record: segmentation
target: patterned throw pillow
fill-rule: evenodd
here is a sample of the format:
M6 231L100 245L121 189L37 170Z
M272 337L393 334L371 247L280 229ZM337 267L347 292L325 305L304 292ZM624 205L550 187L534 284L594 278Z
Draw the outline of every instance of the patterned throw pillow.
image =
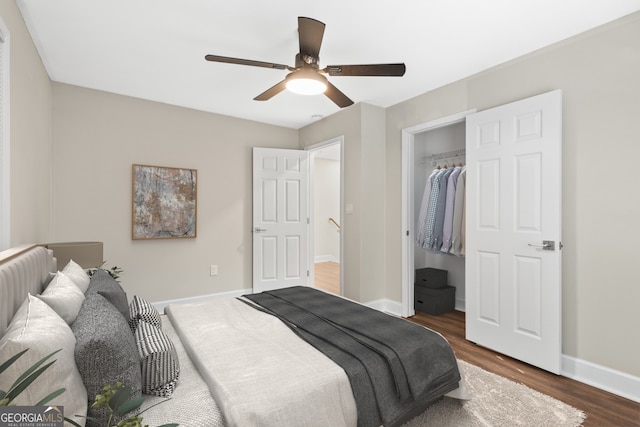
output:
M129 306L129 310L130 314L129 319L129 325L132 331L135 333L139 322L142 320L158 328L161 328L161 318L157 309L150 303L144 299L136 295L133 298Z
M168 397L172 395L179 377L180 369L179 362L176 350L170 338L161 330L155 326L141 319L135 332L135 338L139 357L140 357L142 377L142 393L165 397Z

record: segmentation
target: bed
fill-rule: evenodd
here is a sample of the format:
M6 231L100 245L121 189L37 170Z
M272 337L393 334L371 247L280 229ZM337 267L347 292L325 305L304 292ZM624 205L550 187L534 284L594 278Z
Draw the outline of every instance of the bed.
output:
M184 426L399 426L445 395L465 398L464 387L451 346L438 334L407 321L370 309L360 304L313 289L296 287L272 292L186 304L169 305L162 314L140 295L127 296L119 283L103 270L97 270L89 279L71 263L59 271L50 251L37 245L25 245L0 253L0 364L25 346L31 349L12 366L15 376L44 354L61 348L55 364L42 375L40 387L30 387L20 397L33 402L42 397L42 391L63 385L67 390L54 403L64 406L65 416L84 426L86 414L99 417L106 413L92 409L88 397L100 392L102 386L117 381L135 385L134 393L148 396L141 409L145 424L155 426L174 421ZM0 390L10 381L10 371L0 375Z

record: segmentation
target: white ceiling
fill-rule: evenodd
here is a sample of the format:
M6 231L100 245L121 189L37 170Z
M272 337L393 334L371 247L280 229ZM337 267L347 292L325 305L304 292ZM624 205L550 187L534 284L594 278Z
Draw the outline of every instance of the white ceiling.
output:
M205 54L212 54L291 65L298 50L297 17L304 16L323 21L326 25L319 66L335 65L404 62L408 68L404 77L330 77L330 81L354 101L387 107L633 12L640 10L640 0L369 0L273 0L269 1L251 0L215 1L209 0L16 0L50 77L54 81L298 129L316 120L315 116L328 116L340 110L325 95L305 96L283 92L268 101L253 101L254 97L284 78L286 71L204 61Z

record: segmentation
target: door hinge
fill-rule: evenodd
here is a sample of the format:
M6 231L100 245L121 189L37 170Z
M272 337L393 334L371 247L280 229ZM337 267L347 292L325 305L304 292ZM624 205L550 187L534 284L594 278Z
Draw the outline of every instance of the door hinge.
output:
M310 223L310 218L307 218L307 225L311 224Z
M406 231L406 236L409 236L410 234L409 230Z
M310 272L308 269L306 273L308 278L309 276L310 278Z

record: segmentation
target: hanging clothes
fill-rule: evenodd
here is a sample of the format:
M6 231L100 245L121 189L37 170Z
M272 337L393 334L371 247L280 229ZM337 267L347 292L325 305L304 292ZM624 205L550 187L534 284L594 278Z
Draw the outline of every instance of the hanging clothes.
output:
M456 195L454 205L454 214L452 228L452 239L450 251L453 254L463 256L465 253L464 249L465 237L465 214L466 168L463 168L458 178L456 186Z
M434 224L433 238L430 244L429 248L435 251L439 251L442 246L443 234L443 229L447 194L448 180L454 170L450 168L445 169L440 182L440 188L436 205L436 214Z
M436 169L430 174L425 185L417 223L416 245L421 248L439 253L443 253L455 255L464 255L464 205L466 174L466 167L459 166L451 168Z
M416 245L419 247L423 247L424 244L425 232L426 214L427 216L428 205L433 179L439 171L438 169L434 169L428 178L424 189L422 201L421 206L419 213L418 223L418 230L416 234Z
M427 212L425 222L425 231L424 242L422 247L426 249L431 249L435 239L434 233L435 227L437 204L441 187L441 182L443 177L446 172L446 169L439 170L434 178L431 186L431 190L427 208Z
M453 171L449 177L447 189L447 193L443 227L442 234L443 234L442 243L440 251L446 253L450 252L453 227L453 220L455 204L455 200L457 191L457 181L463 167L458 166L453 169Z

